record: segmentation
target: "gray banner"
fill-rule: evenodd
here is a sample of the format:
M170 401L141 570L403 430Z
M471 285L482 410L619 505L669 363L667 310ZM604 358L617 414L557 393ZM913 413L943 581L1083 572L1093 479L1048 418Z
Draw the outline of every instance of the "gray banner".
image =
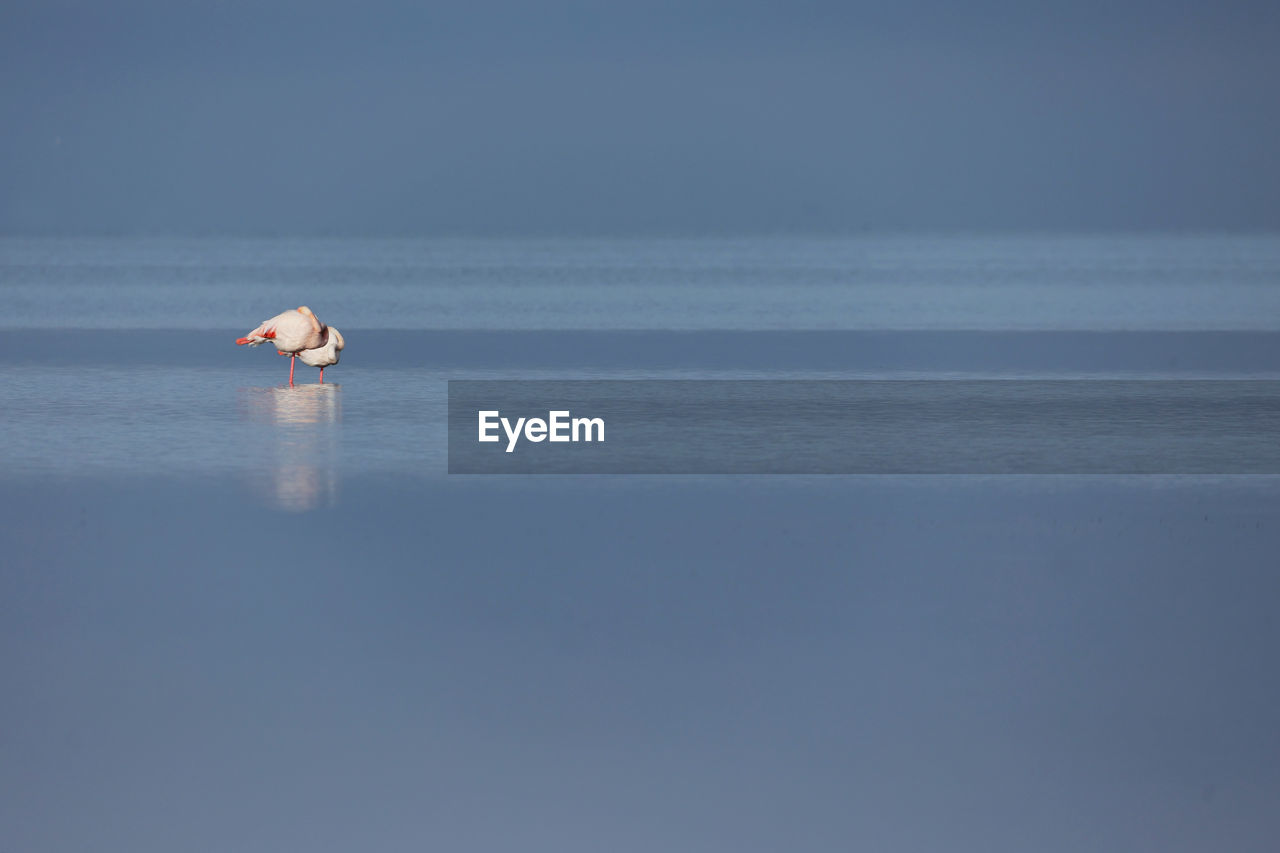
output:
M459 474L562 473L668 474L1280 474L1280 382L1257 380L779 380L658 380L456 381L449 381L448 471Z

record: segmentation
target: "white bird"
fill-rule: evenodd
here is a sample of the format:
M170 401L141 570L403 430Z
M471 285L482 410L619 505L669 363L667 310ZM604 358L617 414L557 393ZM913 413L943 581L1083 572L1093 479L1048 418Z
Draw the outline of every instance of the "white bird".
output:
M324 342L320 347L299 351L296 356L307 365L320 368L320 382L323 383L323 375L325 367L337 364L340 357L339 353L346 346L342 336L336 327L324 326L322 334Z
M300 352L325 346L325 327L307 306L301 306L297 309L284 312L263 322L244 337L237 339L237 345L257 346L268 341L273 342L279 354L291 356L290 378L289 383L293 384L295 361Z

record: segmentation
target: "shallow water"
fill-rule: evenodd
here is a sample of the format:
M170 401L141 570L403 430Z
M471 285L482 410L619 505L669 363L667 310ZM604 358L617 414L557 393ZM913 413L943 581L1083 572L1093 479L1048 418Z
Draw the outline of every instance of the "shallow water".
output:
M1269 238L1020 239L859 241L672 242L0 241L0 824L14 849L423 849L643 850L666 849L1270 850L1280 827L1273 805L1280 792L1275 558L1280 546L1280 477L448 477L445 449L446 381L461 378L1280 378L1275 242ZM285 359L230 343L260 317L304 300L343 329L349 346L322 387L308 368L289 389Z
M188 842L337 851L368 837L399 850L427 840L462 849L494 849L518 835L529 849L648 849L685 845L758 850L849 838L901 849L1073 850L1091 842L1190 851L1230 838L1235 849L1268 850L1277 828L1276 642L1274 553L1280 538L1275 484L1232 481L761 479L464 480L362 475L344 481L338 503L303 514L264 509L248 481L80 476L73 486L7 479L0 487L5 514L3 618L5 760L0 775L8 838L24 849L67 849L92 839L106 849L160 850Z
M870 235L826 238L473 240L0 239L0 328L250 328L283 306L310 305L341 328L414 329L789 329L1280 330L1280 237L1273 235L1030 236Z

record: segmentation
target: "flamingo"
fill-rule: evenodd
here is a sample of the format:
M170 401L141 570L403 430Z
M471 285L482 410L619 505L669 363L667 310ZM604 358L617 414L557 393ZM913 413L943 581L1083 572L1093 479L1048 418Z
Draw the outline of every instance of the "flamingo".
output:
M336 327L324 326L322 334L324 342L320 347L299 351L296 356L307 365L320 368L320 382L323 383L323 375L325 367L337 364L340 357L339 353L344 348L345 344L343 337Z
M263 322L245 336L237 339L237 345L257 346L270 340L281 355L289 355L291 359L289 384L293 384L296 358L301 351L319 349L325 345L325 328L307 305L284 312Z

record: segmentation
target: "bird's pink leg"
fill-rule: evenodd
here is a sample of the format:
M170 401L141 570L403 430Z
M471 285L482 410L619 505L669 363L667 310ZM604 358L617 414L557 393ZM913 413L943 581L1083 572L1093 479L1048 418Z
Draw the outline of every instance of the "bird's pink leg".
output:
M319 382L322 384L324 380L323 379L324 368L323 367L320 369L320 373Z
M294 384L294 372L296 361L296 355L291 357L291 362L289 382L290 386Z

